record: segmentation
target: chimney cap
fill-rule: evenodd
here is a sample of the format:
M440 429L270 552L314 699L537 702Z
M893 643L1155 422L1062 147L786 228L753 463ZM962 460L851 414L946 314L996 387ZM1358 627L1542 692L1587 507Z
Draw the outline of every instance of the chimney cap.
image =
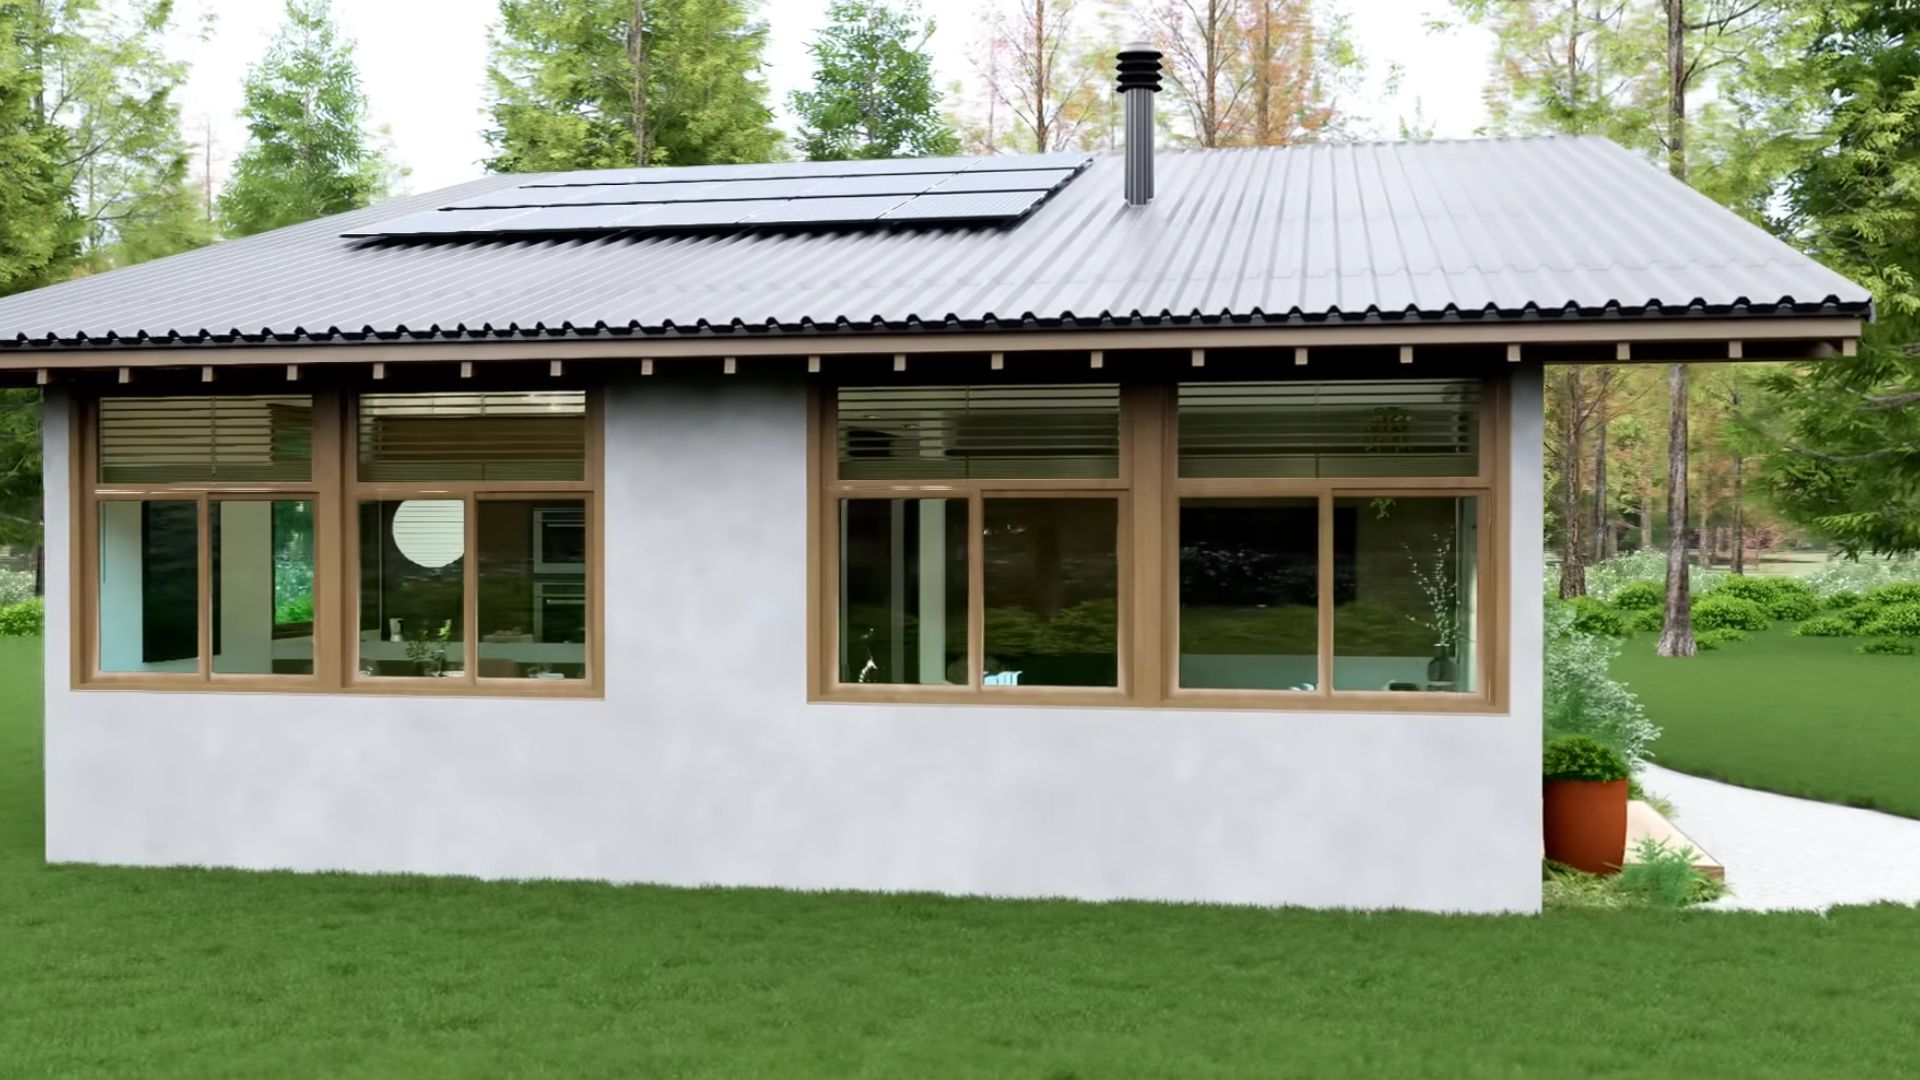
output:
M1161 89L1162 53L1150 43L1135 41L1122 45L1117 54L1118 90L1124 93L1130 90L1141 89L1156 93Z

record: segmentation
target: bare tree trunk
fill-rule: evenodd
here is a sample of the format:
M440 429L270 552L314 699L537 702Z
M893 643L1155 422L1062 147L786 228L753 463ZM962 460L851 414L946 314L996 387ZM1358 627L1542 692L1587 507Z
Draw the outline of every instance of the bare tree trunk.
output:
M1607 426L1602 416L1602 422L1598 424L1595 439L1594 469L1593 558L1595 562L1605 561L1610 555L1612 532L1608 503L1607 445L1608 437Z
M31 557L34 579L34 596L45 597L45 571L44 548L43 544L37 542L33 547Z
M1256 144L1262 146L1272 145L1272 73L1274 58L1273 41L1273 0L1261 0L1259 60L1255 72L1255 108Z
M1581 536L1583 519L1580 503L1584 423L1581 411L1584 404L1583 375L1576 367L1565 370L1561 385L1566 400L1560 452L1561 469L1560 516L1563 528L1560 597L1569 598L1585 595L1585 552Z
M650 149L646 126L648 64L645 46L645 0L634 0L633 12L626 40L627 55L632 71L632 83L630 91L631 130L635 146L636 166L644 167L650 164Z
M1745 574L1745 542L1743 497L1744 489L1744 456L1737 452L1731 458L1732 492L1732 569L1735 574ZM1737 386L1732 393L1733 412L1738 416L1740 404L1740 395Z
M1685 0L1666 0L1668 23L1667 35L1669 98L1668 164L1670 173L1685 182L1688 174L1686 155L1687 133L1686 89L1687 69L1685 54Z
M1665 606L1663 628L1656 654L1665 657L1687 657L1696 655L1690 612L1690 593L1686 557L1688 526L1687 450L1688 446L1687 375L1684 365L1674 364L1669 367L1669 390L1671 406L1669 442L1667 524L1669 529Z

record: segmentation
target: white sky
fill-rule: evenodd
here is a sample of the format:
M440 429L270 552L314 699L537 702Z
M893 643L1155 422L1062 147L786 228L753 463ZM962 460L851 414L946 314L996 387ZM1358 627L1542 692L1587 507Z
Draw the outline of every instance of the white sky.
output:
M425 192L482 175L486 33L497 12L497 0L332 0L338 25L354 42L373 123L390 128L395 155L412 171L405 189ZM1491 38L1472 28L1432 34L1427 28L1435 14L1445 14L1445 0L1344 0L1356 40L1368 63L1367 83L1348 111L1367 118L1362 133L1392 138L1400 116L1412 116L1417 103L1440 137L1470 136L1486 117L1480 93L1490 55ZM211 128L215 178L224 177L226 163L244 144L245 128L236 117L246 70L262 56L283 12L280 0L181 0L177 52L193 65L182 99L184 125L196 143ZM784 123L787 92L804 87L812 74L806 46L823 21L828 0L767 0L762 11L772 27L765 75ZM984 5L960 0L922 0L922 9L937 21L931 45L940 82L971 81L967 56ZM1388 97L1385 76L1395 63L1403 70L1399 95Z

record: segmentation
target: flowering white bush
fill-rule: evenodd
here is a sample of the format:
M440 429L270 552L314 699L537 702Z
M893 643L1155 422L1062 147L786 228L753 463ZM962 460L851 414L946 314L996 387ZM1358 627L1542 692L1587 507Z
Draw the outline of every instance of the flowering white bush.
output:
M1907 559L1898 561L1877 560L1865 561L1836 561L1801 579L1823 599L1841 593L1866 593L1887 585L1901 582L1920 581L1920 561Z
M1619 590L1630 584L1641 581L1650 581L1665 586L1667 558L1664 552L1645 550L1620 555L1586 567L1586 582L1588 595L1610 604ZM1689 564L1689 587L1694 596L1703 593L1716 582L1729 575L1728 571L1705 569ZM1558 576L1556 572L1549 575L1548 595L1558 595Z
M0 608L8 607L34 598L34 575L30 572L0 569Z
M1610 666L1620 647L1616 640L1577 632L1573 627L1575 614L1573 606L1550 598L1546 606L1544 664L1544 723L1546 739L1575 734L1593 737L1620 753L1636 771L1651 756L1650 747L1660 733L1631 689L1611 675Z

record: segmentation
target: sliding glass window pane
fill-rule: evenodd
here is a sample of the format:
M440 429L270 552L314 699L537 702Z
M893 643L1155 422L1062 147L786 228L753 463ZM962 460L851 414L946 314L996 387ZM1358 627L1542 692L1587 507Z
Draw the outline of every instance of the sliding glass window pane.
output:
M1472 497L1339 498L1335 503L1335 553L1334 690L1476 692L1478 500Z
M1278 499L1184 500L1179 511L1180 631L1179 685L1186 688L1314 691L1318 681L1318 501L1312 498Z
M409 500L361 503L359 511L360 586L359 659L361 674L379 676L460 677L465 671L464 641L465 505L460 500Z
M1118 686L1118 646L1117 501L1105 498L987 499L984 524L985 682L989 685Z
M479 570L477 677L566 680L586 678L588 632L588 552L586 504L577 498L481 502L477 504Z
M859 499L840 502L840 680L844 683L943 685L968 685L968 504L964 499Z
M102 672L198 673L199 653L199 505L192 501L107 501L99 502L99 665Z
M309 501L221 501L212 505L214 672L222 674L313 674L314 667L314 509Z

